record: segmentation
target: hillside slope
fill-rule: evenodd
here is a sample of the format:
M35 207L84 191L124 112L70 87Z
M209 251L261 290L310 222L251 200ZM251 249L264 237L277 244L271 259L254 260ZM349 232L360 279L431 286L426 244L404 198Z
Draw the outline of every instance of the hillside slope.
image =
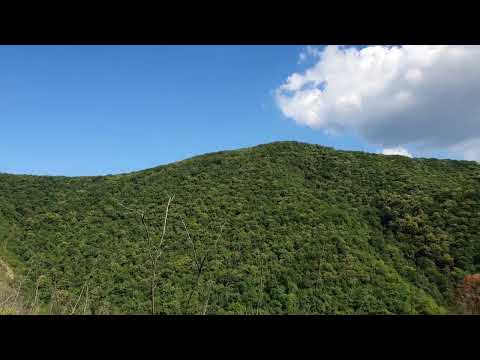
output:
M153 311L160 314L188 313L249 314L311 313L332 314L372 313L376 314L443 313L448 311L450 298L455 285L466 275L480 272L480 166L474 162L430 159L419 159L344 151L296 142L279 142L240 150L207 154L172 164L134 173L99 177L49 177L0 174L0 248L17 273L28 274L24 289L24 297L35 297L52 313L152 313L152 267L149 241L158 245L162 236L168 196L175 195L169 207L161 256L155 268ZM145 211L144 224L138 211Z

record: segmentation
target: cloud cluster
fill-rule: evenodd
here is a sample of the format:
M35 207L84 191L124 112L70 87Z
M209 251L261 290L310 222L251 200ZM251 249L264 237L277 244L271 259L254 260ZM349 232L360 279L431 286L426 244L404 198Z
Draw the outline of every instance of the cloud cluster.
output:
M312 57L316 58L321 56L321 51L316 48L309 45L300 53L298 63L300 64L306 61L308 59L306 58Z
M302 62L308 55L317 59L315 64L302 73L292 73L276 91L276 101L284 115L300 124L332 133L355 132L372 145L390 149L411 145L428 150L440 149L463 153L465 159L480 161L480 46L451 46L445 45L415 46L370 46L361 48L334 46L327 46L322 51L309 47L299 56Z
M382 154L387 155L399 155L409 157L410 157L411 159L412 155L407 149L401 147L398 147L394 148L387 148L382 151Z

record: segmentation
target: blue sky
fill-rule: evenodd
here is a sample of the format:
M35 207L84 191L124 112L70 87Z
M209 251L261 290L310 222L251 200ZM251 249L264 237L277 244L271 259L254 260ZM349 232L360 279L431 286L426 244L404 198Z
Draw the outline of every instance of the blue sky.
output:
M275 92L292 73L305 71L319 60L312 56L299 63L299 55L305 50L305 46L0 46L0 172L76 176L120 173L143 169L214 151L244 147L280 140L295 140L352 150L379 151L377 147L347 131L341 135L331 136L288 118L276 102Z

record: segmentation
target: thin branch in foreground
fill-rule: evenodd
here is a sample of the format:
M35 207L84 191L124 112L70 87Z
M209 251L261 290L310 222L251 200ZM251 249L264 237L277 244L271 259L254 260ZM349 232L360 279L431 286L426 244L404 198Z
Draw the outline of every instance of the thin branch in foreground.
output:
M154 247L155 251L155 256L152 260L152 274L151 289L151 293L152 315L156 314L155 313L155 299L156 281L158 261L163 253L163 249L162 247L164 240L166 231L166 227L168 216L170 205L176 195L174 195L169 198L166 208L164 220L163 230L162 234L158 248Z
M185 310L187 310L190 304L193 294L197 289L199 282L201 276L207 268L210 263L211 260L215 259L218 253L217 248L218 242L221 238L223 229L225 224L220 227L220 231L214 243L214 250L213 255L209 256L208 249L204 256L200 258L198 255L195 245L195 241L191 237L187 227L183 219L182 222L193 251L194 261L196 269L196 276L195 281L193 286L190 290L185 307ZM201 312L203 314L205 314L207 310L210 297L211 288L213 285L211 279L208 284L205 303Z
M26 275L21 280L19 283L15 297L13 303L15 306L17 303L17 302L21 289L22 286L24 282L28 277L31 271L31 269L30 267Z
M165 239L166 229L168 217L170 206L176 195L171 195L173 196L169 196L168 202L166 208L164 217L162 233L158 246L154 244L147 222L146 210L139 210L130 208L124 205L117 200L117 203L121 205L124 208L137 214L141 216L141 222L144 229L146 235L147 245L147 251L148 259L151 265L150 286L151 310L151 315L155 314L155 296L157 276L158 263L160 259L163 254L163 246Z
M80 294L74 307L71 314L72 316L75 312L77 307L78 306L85 287L87 288L87 297L88 295L88 283L94 273L96 269L96 266L98 261L98 257L96 257L94 262L92 266L92 270L87 274L86 279L82 287ZM88 302L88 297L87 300Z
M79 303L82 295L83 293L84 288L86 284L86 282L85 282L81 289L81 291L76 303L74 306L73 311L72 309L71 315L73 315L74 314Z
M84 308L83 313L84 316L86 313L87 308L88 304L89 296L88 298L89 292L88 293L89 289L89 285L87 282L86 296Z

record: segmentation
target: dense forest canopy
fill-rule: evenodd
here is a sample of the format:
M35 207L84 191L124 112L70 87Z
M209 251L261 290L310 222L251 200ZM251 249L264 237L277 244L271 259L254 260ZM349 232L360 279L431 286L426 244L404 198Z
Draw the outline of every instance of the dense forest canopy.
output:
M345 151L296 142L279 142L243 149L209 154L135 173L93 177L55 177L0 174L0 257L14 269L17 281L23 280L22 297L41 313L112 314L134 313L187 314L433 314L459 311L455 302L458 286L466 276L480 273L480 165L467 161L420 159Z

